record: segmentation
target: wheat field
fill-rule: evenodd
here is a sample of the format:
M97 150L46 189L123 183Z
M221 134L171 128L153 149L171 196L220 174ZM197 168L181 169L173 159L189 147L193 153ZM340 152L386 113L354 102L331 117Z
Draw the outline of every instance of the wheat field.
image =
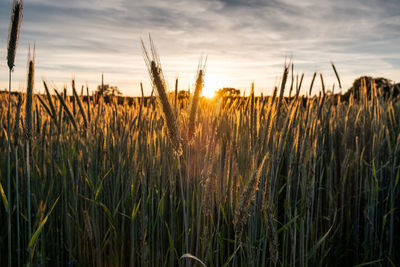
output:
M153 89L151 96L141 96L129 101L125 98L105 97L98 94L89 95L88 87L79 94L74 80L62 92L44 80L35 83L35 48L29 49L26 91L17 93L12 78L22 18L23 0L13 0L7 51L7 64L9 71L9 92L0 93L0 216L5 219L0 221L0 266L272 266L398 266L400 262L400 216L398 208L400 203L400 105L398 99L370 81L361 80L361 86L343 95L333 94L334 88L325 87L323 76L315 73L308 88L302 83L304 75L294 84L293 62L285 63L279 86L274 86L272 96L256 96L253 82L249 96L219 95L212 100L201 96L206 76L206 60L200 60L195 78L194 92L183 92L188 97L179 97L177 83L174 92L168 90L158 54L151 39L149 51L142 40L143 54ZM314 84L319 78L321 87L317 95L312 93ZM341 82L336 67L331 63L340 88Z
M136 98L132 105L118 103L112 99L107 104L102 97L77 94L73 80L71 96L57 91L44 82L45 95L33 94L31 89L43 86L33 80L34 60L28 75L27 93L11 95L10 136L6 132L8 96L1 94L0 105L0 165L1 217L10 219L0 221L0 264L43 266L337 266L395 266L399 264L400 234L399 197L400 107L396 99L384 99L377 88L363 88L356 99L353 94L344 102L340 96L323 92L313 97L299 96L300 87L292 88L296 93L294 97L283 97L290 87L288 71L291 67L285 65L280 85L270 97L254 97L254 85L248 97L209 99L200 97L204 74L202 65L196 75L196 89L189 100L180 100L167 90L157 53L144 54L158 99ZM11 148L10 183L6 180L8 140Z

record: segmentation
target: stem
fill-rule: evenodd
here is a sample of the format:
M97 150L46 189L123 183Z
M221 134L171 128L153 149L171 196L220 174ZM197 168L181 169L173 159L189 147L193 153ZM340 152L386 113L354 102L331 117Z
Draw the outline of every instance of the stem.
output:
M15 158L16 184L16 201L17 219L17 255L18 267L21 266L20 263L20 227L19 212L20 214L19 207L19 186L18 167L18 148L16 145L15 150Z
M11 154L10 156L11 151L10 136L10 125L11 93L11 68L9 71L9 83L8 102L7 123L8 123L7 130L8 149L7 150L7 184L8 206L8 266L10 267L12 266L11 255L12 248L11 245L11 214L12 210L11 195L11 172L10 161Z
M32 239L31 238L31 204L30 181L30 173L29 154L29 148L30 142L31 141L27 140L26 146L26 150L27 156L26 154L27 164L27 199L28 219L28 240ZM29 248L29 266L32 266L31 262L32 260L31 256L32 252L31 248Z
M188 223L186 211L185 206L185 199L183 187L183 183L181 169L181 165L180 158L178 155L178 162L180 181L180 185L182 202L183 214L184 218L185 236L185 246L186 252L184 253L188 253L189 246L188 245Z

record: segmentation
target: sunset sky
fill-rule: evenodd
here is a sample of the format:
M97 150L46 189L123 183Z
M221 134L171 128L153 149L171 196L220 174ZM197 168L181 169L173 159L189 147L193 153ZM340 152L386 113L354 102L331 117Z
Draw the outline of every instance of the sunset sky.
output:
M278 0L267 1L251 0L187 0L183 1L141 0L86 0L25 0L21 32L14 77L14 89L24 89L28 43L36 43L36 92L42 91L41 77L61 87L66 83L70 89L70 80L74 76L79 85L87 82L92 90L100 83L102 71L106 82L119 87L125 95L140 95L139 82L143 81L146 95L151 93L151 87L141 48L140 37L147 41L150 33L159 52L164 72L171 90L177 76L180 80L180 89L187 89L194 81L199 58L203 54L208 56L206 79L207 91L214 87L229 86L248 90L254 80L257 93L269 94L275 82L281 75L285 57L294 59L296 73L305 73L304 83L308 87L314 71L322 72L329 88L336 80L329 61L334 62L342 79L345 92L353 80L361 75L385 76L398 82L400 78L400 0L308 0L300 1ZM7 40L12 0L0 0L0 89L7 88L8 69L6 61ZM318 80L315 88L321 88Z

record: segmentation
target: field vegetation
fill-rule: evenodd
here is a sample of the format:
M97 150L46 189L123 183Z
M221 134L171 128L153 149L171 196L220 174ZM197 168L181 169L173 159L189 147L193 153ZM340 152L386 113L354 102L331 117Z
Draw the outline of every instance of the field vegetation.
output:
M188 102L167 92L159 60L152 45L152 50L145 58L157 96L157 102L144 102L144 97L135 99L133 106L77 94L74 80L70 85L73 93L70 98L43 82L46 95L33 94L31 89L35 87L33 78L34 60L29 61L27 93L11 97L11 134L7 135L7 99L5 94L1 95L0 176L2 203L0 215L11 220L0 220L0 262L7 262L10 247L12 264L51 266L173 266L189 263L202 265L194 256L208 266L349 266L357 265L394 266L399 263L399 193L400 107L396 99L385 99L373 83L369 89L364 85L356 100L352 94L346 102L323 91L316 97L299 96L300 84L290 83L290 66L285 65L280 86L275 89L272 97L254 97L254 84L249 97L211 100L200 97L206 67L200 63L195 79L195 90ZM7 144L11 140L11 182L7 191ZM285 90L293 90L293 98L283 97ZM9 249L7 236L12 236Z
M28 56L26 93L12 94L12 76L22 16L23 0L13 2L8 48L9 94L0 94L0 198L0 265L7 266L210 266L398 266L400 246L399 184L400 170L400 106L395 93L382 88L371 80L360 79L358 88L343 96L332 94L334 88L326 87L322 75L314 74L305 96L299 94L305 86L303 76L295 82L292 62L285 64L279 86L273 87L273 96L255 97L252 83L249 97L244 97L229 89L235 95L211 100L201 97L206 71L206 63L201 59L194 80L194 92L180 98L177 85L173 94L167 88L159 58L152 41L149 52L143 43L144 56L154 92L148 97L135 98L132 104L121 103L112 95L107 102L101 93L90 97L88 87L79 94L74 79L69 90L59 91L45 81L35 83L35 49ZM42 83L45 94L35 94ZM339 76L333 63L333 70L341 87ZM318 94L312 94L318 82Z

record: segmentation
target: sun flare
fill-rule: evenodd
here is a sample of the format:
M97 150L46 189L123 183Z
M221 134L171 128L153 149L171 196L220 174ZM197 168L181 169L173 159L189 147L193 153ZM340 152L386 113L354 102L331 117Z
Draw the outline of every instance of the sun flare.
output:
M215 92L219 90L222 86L222 82L223 80L219 77L209 75L211 76L206 76L204 81L204 85L202 93L203 96L208 98L212 98L215 96Z

